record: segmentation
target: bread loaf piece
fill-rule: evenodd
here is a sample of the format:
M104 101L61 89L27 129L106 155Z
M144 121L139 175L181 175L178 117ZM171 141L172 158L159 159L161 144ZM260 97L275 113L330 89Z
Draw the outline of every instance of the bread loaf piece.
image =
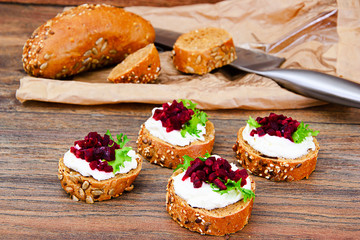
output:
M86 177L77 172L73 170L68 168L64 163L62 157L59 162L58 177L61 183L62 188L68 193L70 194L71 198L75 201L83 200L87 203L94 203L94 201L101 201L106 200L117 197L125 191L131 191L134 187L132 184L133 182L140 172L142 167L142 158L138 155L137 162L138 164L136 168L125 174L116 174L115 177L105 180L99 181L90 176Z
M149 83L154 82L157 78L160 72L160 60L158 52L154 44L150 44L145 47L136 51L128 56L111 71L108 77L108 80L117 83Z
M215 131L213 123L207 120L206 125L206 133L204 141L197 140L186 146L176 146L166 142L150 134L150 132L146 129L144 123L141 127L137 141L138 151L145 159L152 163L159 165L163 167L172 168L176 168L178 164L183 163L183 156L187 155L192 158L204 155L207 153L211 153L213 148L215 137Z
M155 33L151 23L137 15L119 8L101 4L96 5L90 4L86 4L72 8L61 13L36 29L24 45L22 59L24 68L27 73L36 77L55 78L59 79L68 77L78 73L112 64L116 64L120 62L129 54L153 42L155 38Z
M270 180L277 181L289 181L300 180L304 178L308 178L311 173L315 170L319 148L319 144L314 136L313 139L315 146L315 150L311 151L306 155L295 159L273 158L268 157L263 155L259 152L251 147L243 138L242 133L245 127L239 129L237 136L237 140L233 147L239 162L243 167L253 174L263 177Z
M176 68L180 71L186 73L202 75L207 73L216 68L219 68L234 61L237 57L232 37L225 29L209 27L206 28L195 30L180 36L175 43L173 49L173 62Z
M172 177L169 180L167 185L166 204L166 208L171 217L181 226L189 229L189 230L198 232L204 234L220 236L236 232L240 230L248 223L251 213L253 205L253 198L245 202L242 200L228 206L211 210L200 208L193 208L183 199L175 193L173 182L173 177L181 173L183 169L179 169L173 173ZM249 176L247 180L251 181L251 188L254 193L255 191L255 183Z

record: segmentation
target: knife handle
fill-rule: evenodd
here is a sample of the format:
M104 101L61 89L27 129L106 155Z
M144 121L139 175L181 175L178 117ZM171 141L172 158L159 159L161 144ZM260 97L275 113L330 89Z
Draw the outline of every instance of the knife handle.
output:
M181 33L171 31L163 29L155 28L155 42L158 47L163 48L166 50L172 50L172 48L177 39L181 34Z
M360 85L356 83L334 76L314 71L297 69L273 69L275 70L259 71L253 71L253 72L263 76L268 77L273 79L282 86L290 90L303 95L324 101L353 107L360 108Z

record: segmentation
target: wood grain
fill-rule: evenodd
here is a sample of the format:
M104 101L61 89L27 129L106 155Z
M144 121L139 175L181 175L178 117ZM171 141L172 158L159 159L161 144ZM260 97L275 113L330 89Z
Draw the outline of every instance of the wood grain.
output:
M0 8L0 178L0 233L2 239L123 239L199 239L201 235L182 228L171 219L165 209L165 193L167 180L173 171L144 162L142 171L134 183L136 188L116 199L90 205L80 202L73 202L62 189L56 175L58 160L76 140L81 138L90 131L97 131L104 134L108 129L115 133L124 132L131 140L130 145L134 146L140 126L150 115L153 105L139 104L123 104L99 106L82 106L36 102L19 103L15 98L15 92L19 85L19 79L26 74L22 69L21 57L23 44L35 28L61 10L62 6L10 4L1 3ZM309 123L311 127L320 131L318 138L321 148L316 169L309 179L296 182L271 182L259 177L254 177L257 185L256 197L252 214L248 225L242 231L223 238L280 239L298 238L305 239L358 239L360 235L360 147L360 109L351 108L334 105L327 105L320 107L298 110L275 111ZM231 161L235 161L235 155L232 150L237 130L244 125L248 116L265 116L270 111L220 110L208 112L216 129L216 135L214 153L221 155ZM203 239L220 239L214 237L202 236Z
M64 6L74 5L78 5L86 3L91 4L89 3L97 4L101 3L108 4L121 7L134 6L150 6L165 7L169 7L183 5L188 5L202 3L214 3L222 1L220 0L170 0L172 1L166 0L137 0L133 1L127 0L9 0L11 1L4 0L0 0L0 2L22 3L23 4L34 4L39 5L46 4Z

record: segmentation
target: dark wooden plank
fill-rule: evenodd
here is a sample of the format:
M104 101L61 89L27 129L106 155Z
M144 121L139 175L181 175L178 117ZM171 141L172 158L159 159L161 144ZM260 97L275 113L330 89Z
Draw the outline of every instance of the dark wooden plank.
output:
M11 4L0 4L0 97L0 232L3 239L96 239L100 238L155 239L198 239L200 235L182 228L171 219L165 209L165 193L167 180L173 171L144 162L143 169L136 181L134 190L116 199L91 205L72 201L63 191L57 178L57 161L75 140L82 138L89 130L104 133L108 128L113 132L124 132L131 138L130 145L134 146L140 125L149 117L153 105L141 104L123 104L99 106L82 106L35 102L19 103L15 98L15 92L19 85L19 78L25 75L21 62L22 46L35 27L62 10L62 6L39 6ZM309 179L291 183L279 183L271 182L259 177L254 177L257 184L257 194L250 222L243 230L230 236L230 238L272 239L305 238L311 239L358 238L360 226L360 177L359 173L360 165L360 109L350 108L333 105L327 105L308 109L276 111L311 124L312 128L320 130L318 138L321 147L316 170ZM236 131L245 124L248 116L264 116L271 111L220 110L208 112L216 128L216 136L214 152L234 162L235 156L232 150L236 137ZM207 239L219 239L214 237L203 237Z
M72 5L78 5L86 3L91 4L98 4L103 3L121 7L134 6L150 6L165 7L169 7L183 5L188 5L202 3L214 3L222 1L220 0L170 0L172 1L164 0L131 0L133 1L125 0L9 0L11 1L4 0L0 0L0 2L22 3L23 4L35 4L42 5L40 4L65 6Z

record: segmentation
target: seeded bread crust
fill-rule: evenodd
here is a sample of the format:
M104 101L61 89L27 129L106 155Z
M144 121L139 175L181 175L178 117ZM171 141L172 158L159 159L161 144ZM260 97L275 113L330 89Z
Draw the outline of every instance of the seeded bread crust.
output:
M24 68L27 73L36 77L55 78L59 79L64 78L89 70L120 62L129 54L155 41L155 32L150 22L135 14L112 6L101 4L84 4L65 11L59 14L36 29L24 45L22 59Z
M62 188L68 193L69 193L72 200L77 201L81 200L87 203L93 203L96 201L101 201L106 200L117 197L125 191L131 191L134 187L132 184L140 172L142 167L142 159L139 155L137 159L138 164L137 168L133 169L129 172L125 174L118 174L114 177L110 179L99 181L91 177L82 176L79 172L73 170L66 167L63 161L62 157L59 162L58 177L61 183Z
M235 203L222 208L208 210L201 208L193 208L183 199L176 194L175 193L173 182L173 177L181 173L181 168L180 170L175 171L169 180L167 185L166 204L166 209L172 218L183 227L187 228L192 231L198 232L202 234L221 236L239 231L248 223L251 213L253 205L253 199L246 201L241 200ZM255 193L255 182L249 177L251 184L251 188Z
M268 157L261 155L261 153L254 149L243 139L242 134L245 127L239 129L237 136L237 140L233 147L233 151L234 150L239 163L252 174L271 180L276 181L293 181L300 180L304 178L308 179L311 173L315 170L317 159L318 153L320 148L318 142L314 136L315 150L309 151L307 155L295 159L273 158Z
M143 48L142 48L131 54L123 61L116 66L110 73L107 80L117 83L149 83L154 82L157 78L160 72L160 60L158 52L154 44L150 44Z
M219 68L232 62L237 58L232 36L226 31L223 29L210 27L192 31L184 34L179 37L175 43L173 49L173 62L177 70L186 73L202 75L212 71L214 68Z
M139 154L143 156L147 160L151 163L159 165L163 167L172 168L176 168L178 164L183 163L183 156L187 155L192 158L202 156L207 153L211 153L213 148L215 137L215 129L213 123L207 120L206 125L206 133L204 141L193 141L190 145L184 146L176 146L168 143L150 134L150 132L146 129L144 123L141 127L137 141L138 150Z

